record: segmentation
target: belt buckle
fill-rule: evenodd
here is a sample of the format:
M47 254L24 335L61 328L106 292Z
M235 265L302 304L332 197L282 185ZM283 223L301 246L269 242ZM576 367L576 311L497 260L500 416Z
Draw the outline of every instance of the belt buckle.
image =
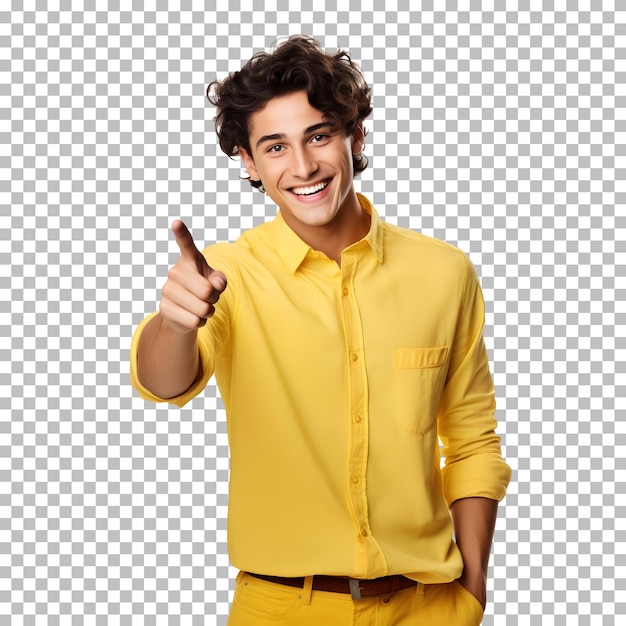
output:
M353 600L358 600L362 599L361 591L360 580L352 578L349 578L348 580L351 596Z

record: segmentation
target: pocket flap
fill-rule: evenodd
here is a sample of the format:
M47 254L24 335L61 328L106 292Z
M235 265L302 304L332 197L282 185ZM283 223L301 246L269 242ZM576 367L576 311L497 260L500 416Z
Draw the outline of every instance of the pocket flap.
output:
M402 369L419 368L438 367L446 363L449 350L447 345L442 347L426 348L416 348L396 349L394 357L394 367Z

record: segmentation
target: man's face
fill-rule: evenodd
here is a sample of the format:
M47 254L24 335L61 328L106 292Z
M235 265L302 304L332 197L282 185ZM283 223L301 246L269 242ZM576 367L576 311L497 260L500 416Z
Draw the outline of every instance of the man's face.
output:
M364 137L361 127L352 136L346 137L342 131L332 132L331 125L321 112L310 105L306 92L302 91L274 98L261 110L251 115L249 119L249 140L252 154L240 147L240 153L248 174L255 180L261 180L267 193L278 206L287 224L301 237L317 228L340 227L342 214L359 207L353 187L353 166L352 155L361 151Z

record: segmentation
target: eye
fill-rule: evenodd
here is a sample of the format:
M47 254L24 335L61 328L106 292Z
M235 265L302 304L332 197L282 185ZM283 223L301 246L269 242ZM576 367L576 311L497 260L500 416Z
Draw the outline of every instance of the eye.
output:
M314 143L319 143L323 141L327 138L327 135L321 134L316 134L318 135L314 135L311 140Z
M268 148L266 152L273 153L278 153L282 152L284 148L282 145L278 144L277 145L273 145Z

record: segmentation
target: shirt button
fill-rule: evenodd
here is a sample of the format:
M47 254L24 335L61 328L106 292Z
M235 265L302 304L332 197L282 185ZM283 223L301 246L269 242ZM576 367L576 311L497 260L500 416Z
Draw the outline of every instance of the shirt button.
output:
M357 414L354 418L354 421L357 423L361 423L362 419L362 417L361 416Z
M358 356L357 354L353 352L351 355L351 357L352 361L356 361L358 360Z
M343 291L343 295L346 296L347 296L349 292L348 288L344 288Z
M359 482L359 477L357 476L352 476L352 478L351 479L353 484L358 484Z
M362 536L366 537L368 536L368 532L366 528L363 528L361 531Z

